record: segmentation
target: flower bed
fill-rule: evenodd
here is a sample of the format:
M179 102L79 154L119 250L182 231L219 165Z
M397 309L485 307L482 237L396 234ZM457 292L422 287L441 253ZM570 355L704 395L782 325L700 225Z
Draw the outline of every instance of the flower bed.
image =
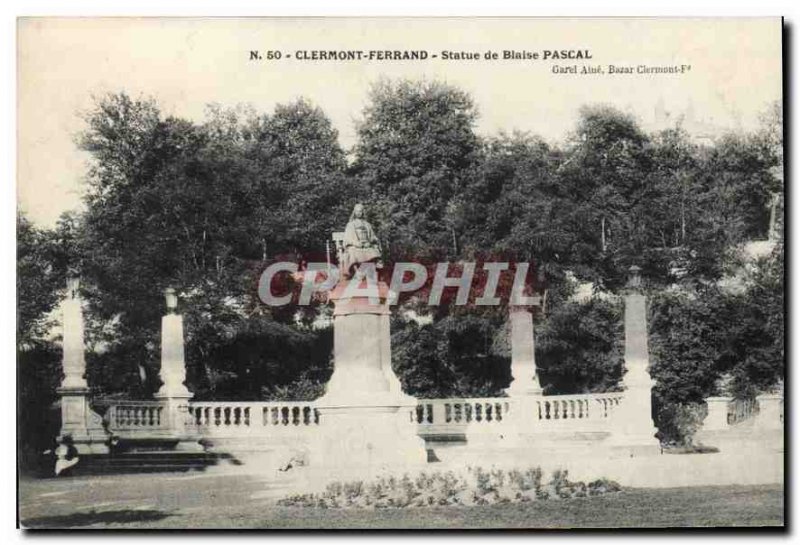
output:
M596 496L622 490L618 483L602 478L589 483L569 481L567 470L556 470L548 482L543 482L541 469L537 467L524 470L485 469L477 467L461 471L433 472L422 472L415 476L405 475L399 479L393 476L379 478L369 482L358 481L331 483L323 493L293 495L279 500L277 505L295 507L340 508L397 508L460 505L484 505Z

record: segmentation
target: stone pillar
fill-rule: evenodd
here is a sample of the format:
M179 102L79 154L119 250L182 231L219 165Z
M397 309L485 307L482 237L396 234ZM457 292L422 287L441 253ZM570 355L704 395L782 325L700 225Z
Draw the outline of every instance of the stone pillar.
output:
M624 357L625 371L623 378L625 396L620 406L614 412L611 444L631 456L643 454L654 454L660 452L659 443L655 436L657 431L652 418L652 389L654 382L649 373L649 358L646 299L642 291L640 271L639 267L633 266L630 270L628 292L625 297L624 325L625 337L625 353Z
M173 288L168 288L165 292L167 302L168 314L162 317L161 338L161 362L160 377L163 383L155 397L160 398L182 398L187 399L191 398L192 394L185 385L186 375L184 351L183 325L182 316L177 313L177 297Z
M762 394L756 397L758 403L759 411L756 417L755 424L756 430L776 430L783 429L783 396L776 394Z
M82 301L79 295L79 279L70 277L67 282L67 298L62 302L63 318L63 369L64 377L57 392L60 396L61 414L62 420L60 433L57 441L62 444L73 444L79 454L108 454L108 435L102 424L102 418L91 409L88 396L90 392L85 378L84 329L82 310Z
M702 425L701 431L714 431L727 429L729 427L728 420L728 409L732 398L728 397L710 397L705 400L708 411Z
M533 315L531 309L524 307L516 306L509 309L509 337L511 352L511 383L505 391L509 397L508 410L503 416L502 425L498 426L472 423L466 430L467 442L475 449L493 449L499 446L505 448L527 448L531 440L538 444L543 440L541 434L533 440L532 436L538 432L535 420L537 413L537 401L543 393L536 372Z
M447 423L446 418L447 420L446 408L444 403L432 403L432 417L434 426L445 426Z
M164 431L164 438L177 441L177 447L182 450L201 450L192 426L188 409L188 401L193 395L185 385L186 377L184 350L183 322L181 315L177 313L177 297L174 289L168 288L165 292L167 314L162 317L161 340L161 359L160 378L163 384L154 397L163 403L165 408L164 413L167 420L167 426Z
M389 323L391 311L386 303L389 288L382 282L377 285L378 297L372 301L366 296L345 297L347 281L336 286L328 296L334 305L334 372L327 386L325 395L316 401L316 405L320 413L320 425L310 452L310 465L312 470L323 469L325 478L363 476L426 463L427 457L424 442L417 434L417 426L410 416L417 404L416 399L403 393L400 382L392 370Z
M537 375L535 357L533 315L527 308L512 308L509 318L510 323L511 365L512 382L505 392L511 397L540 395L542 392Z

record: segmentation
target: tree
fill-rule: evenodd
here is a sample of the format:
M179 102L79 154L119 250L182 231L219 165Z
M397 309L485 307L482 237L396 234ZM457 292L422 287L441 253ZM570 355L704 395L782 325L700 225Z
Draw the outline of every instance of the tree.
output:
M471 177L464 191L460 222L465 254L474 256L487 255L499 260L514 260L532 263L539 283L543 287L564 282L565 267L570 266L571 247L576 243L574 234L563 221L569 204L563 199L555 177L555 169L560 159L559 153L541 139L527 134L518 133L486 139L479 174Z
M22 211L17 212L17 382L18 387L17 406L18 444L21 467L35 468L40 460L41 452L52 446L50 442L57 432L59 422L55 417L52 404L57 400L56 390L62 379L61 350L48 336L54 323L49 317L57 305L62 288L65 284L65 271L59 260L59 250L58 237L55 231L38 228L30 222Z
M655 133L651 139L650 152L652 156L653 167L646 175L646 183L650 189L649 193L639 206L642 216L648 218L643 235L645 243L640 265L651 284L664 286L679 282L709 282L719 280L722 275L725 263L731 258L730 248L726 246L726 238L720 230L722 224L705 206L710 188L705 184L701 161L701 149L690 141L689 135L679 127Z
M341 221L351 197L343 174L344 156L329 121L320 110L303 101L277 107L273 115L258 115L252 111L211 108L208 121L201 125L173 117L163 117L153 101L131 99L125 95L110 95L100 100L95 109L87 114L87 129L79 142L95 159L89 173L82 264L88 282L95 338L102 339L118 371L111 382L115 390L140 391L159 387L149 378L157 376L159 323L163 310L162 289L173 285L181 295L181 311L185 315L188 374L192 383L204 389L200 394L226 391L226 366L258 380L242 391L256 398L270 381L292 379L264 362L294 342L315 343L316 335L293 333L295 308L266 308L256 298L257 278L267 261L286 253L297 255L322 248L335 222ZM269 338L283 338L289 345L277 341L253 342L254 330ZM230 347L239 342L252 348L250 354ZM305 365L320 364L309 359Z
M357 125L358 141L354 150L353 174L358 178L373 208L379 236L388 248L390 258L429 253L459 254L459 233L456 229L455 215L460 203L459 196L471 172L476 168L480 150L479 141L473 130L477 112L472 100L466 93L452 86L438 82L383 81L373 86L361 122Z
M784 380L785 361L784 267L783 244L779 243L770 255L758 261L746 279L744 292L731 295L734 314L726 330L728 336L727 349L723 356L723 361L731 376L733 393L739 397L750 397L773 389Z
M719 140L713 148L708 149L702 158L702 167L703 177L699 182L708 189L701 197L700 203L710 218L717 222L719 239L728 247L750 240L766 239L769 228L770 205L773 192L778 191L779 187L770 169L774 166L773 160L765 155L758 139L752 135L728 134Z
M567 302L553 309L545 321L536 327L536 360L540 382L547 394L569 394L614 391L622 377L623 357L622 311L619 304L594 298L585 303Z
M607 106L582 107L577 127L568 144L564 160L558 168L559 183L563 188L565 198L572 203L568 218L569 224L577 239L573 249L576 276L594 281L599 288L615 288L624 284L627 269L638 260L646 246L643 233L647 220L638 204L647 197L649 186L643 182L652 165L649 153L649 139L631 116Z
M66 280L64 276L55 263L55 236L53 232L37 228L26 217L22 211L18 211L17 222L17 349L24 349L41 340L51 325L47 317L57 304L60 291Z
M397 317L393 322L392 347L393 367L407 393L424 398L471 397L485 397L501 395L511 380L509 354L503 343L505 332L501 321L486 315L464 311L458 316L451 316L423 325Z
M714 392L715 382L724 369L722 360L727 341L727 333L733 318L731 302L724 293L713 287L699 293L685 292L667 292L656 294L650 299L650 316L648 321L650 334L651 374L657 383L654 389L656 404L666 405L678 403L701 402Z

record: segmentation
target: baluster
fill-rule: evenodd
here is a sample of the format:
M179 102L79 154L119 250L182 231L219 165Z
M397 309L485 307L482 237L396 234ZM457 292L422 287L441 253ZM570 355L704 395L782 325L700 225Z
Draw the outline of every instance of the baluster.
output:
M493 416L493 406L491 403L487 403L485 407L485 412L486 420L487 422L491 422L495 420Z
M453 411L451 405L452 404L446 403L444 404L445 410L445 422L449 424L452 420L454 415L453 416Z
M465 405L464 403L465 415L465 421L469 423L470 422L472 422L473 418L473 407L472 403L466 403Z
M431 404L426 404L427 414L427 422L428 424L432 424L434 419L433 412L433 405Z
M465 420L465 412L463 409L462 404L458 403L454 404L455 420L455 422L460 423L464 418Z
M285 426L289 425L289 411L288 407L283 406L280 410L281 414L281 424Z
M319 424L319 413L318 409L314 408L313 410L314 416L314 424Z

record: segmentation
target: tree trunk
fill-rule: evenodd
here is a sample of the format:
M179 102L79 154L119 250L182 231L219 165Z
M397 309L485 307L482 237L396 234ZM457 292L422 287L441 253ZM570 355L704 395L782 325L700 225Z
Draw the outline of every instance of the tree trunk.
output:
M605 219L604 215L601 219L601 230L602 250L604 254L606 251L606 244L605 223Z

